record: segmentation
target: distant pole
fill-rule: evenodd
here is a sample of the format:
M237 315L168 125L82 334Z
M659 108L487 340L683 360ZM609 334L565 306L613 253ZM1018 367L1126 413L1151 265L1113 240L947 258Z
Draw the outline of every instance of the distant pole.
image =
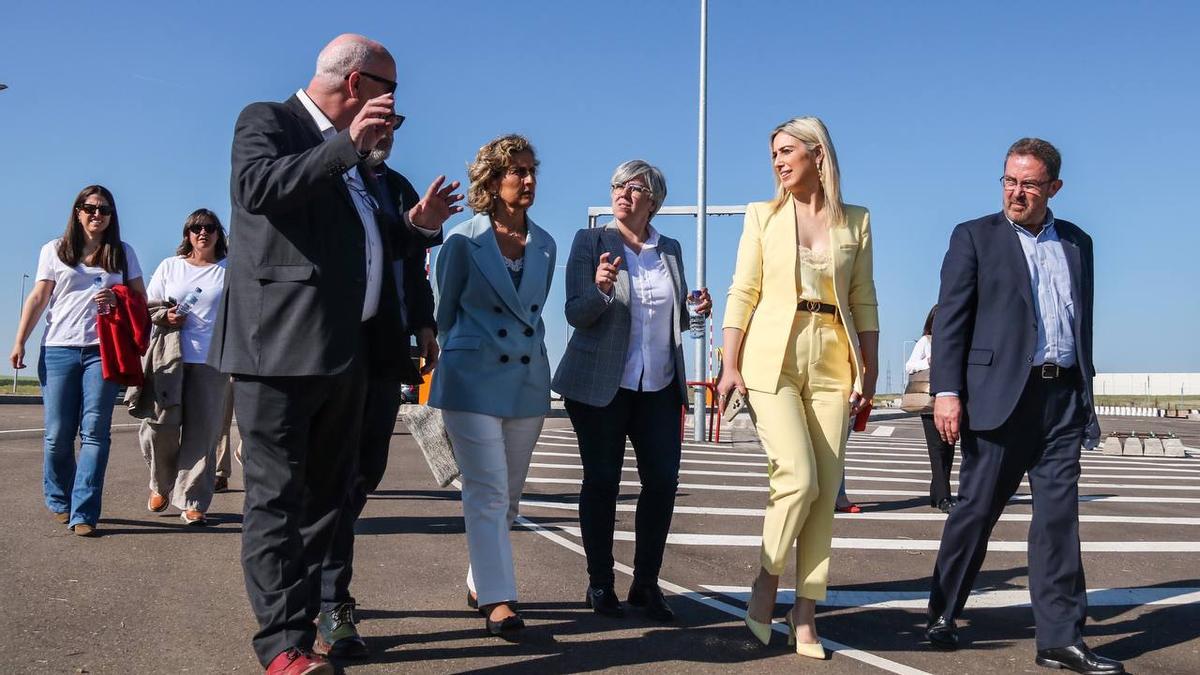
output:
M25 281L29 275L27 274L21 274L20 290L18 298L18 327L22 313L24 298L24 293ZM14 367L12 394L17 394L18 370ZM6 86L4 85L0 85L0 90Z
M700 29L698 137L697 192L696 288L706 288L706 151L707 57L707 0L700 0ZM707 402L706 397L707 389L698 386L694 395L694 425L693 440L703 441ZM694 350L695 371L698 380L706 380L705 363L705 349L707 341L703 335L695 339ZM707 321L703 330L707 331Z

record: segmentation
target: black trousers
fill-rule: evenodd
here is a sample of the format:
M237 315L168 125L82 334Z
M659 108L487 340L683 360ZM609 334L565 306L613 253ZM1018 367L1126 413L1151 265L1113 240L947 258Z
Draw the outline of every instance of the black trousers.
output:
M922 414L921 418L929 456L931 469L930 496L930 506L936 506L944 499L953 499L953 495L950 485L950 479L954 455L954 445L948 443L942 439L934 423L932 414Z
M612 586L615 580L612 550L618 497L627 437L633 445L641 487L635 514L634 584L657 584L677 491L681 452L678 423L682 402L677 388L673 383L660 391L648 392L619 389L610 405L598 408L568 399L565 406L577 436L584 473L579 500L579 516L590 584L597 586Z
M999 429L973 432L964 424L958 505L947 518L933 575L928 615L959 617L987 552L988 539L999 517L1027 472L1033 501L1033 514L1028 536L1028 575L1038 649L1069 646L1080 642L1086 615L1086 590L1081 558L1078 521L1078 480L1080 476L1080 450L1088 418L1079 373L1075 368L1057 379L1043 379L1034 370L1012 415Z
M401 402L400 381L393 378L368 377L359 446L354 468L349 474L338 526L321 570L321 610L328 611L338 604L355 601L349 590L353 572L355 525L368 500L368 495L377 489L386 471L390 444Z
M362 360L358 358L345 372L330 376L276 377L234 376L234 405L242 437L245 492L242 543L242 565L250 604L260 627L251 642L262 665L268 664L278 653L292 647L311 648L315 637L314 621L320 605L320 569L338 525L348 472L353 468L352 454L357 451L365 382Z

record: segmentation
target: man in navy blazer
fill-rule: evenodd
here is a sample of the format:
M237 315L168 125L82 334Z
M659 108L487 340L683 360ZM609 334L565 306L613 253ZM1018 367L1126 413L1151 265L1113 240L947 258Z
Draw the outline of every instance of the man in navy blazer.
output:
M1122 664L1093 654L1081 638L1087 610L1078 525L1078 485L1081 447L1099 438L1092 396L1093 255L1091 238L1074 224L1054 217L1047 203L1061 189L1059 152L1049 142L1027 137L1009 147L1002 179L1003 211L956 226L943 263L933 345L931 388L936 394L933 417L940 434L950 444L963 439L958 503L947 519L933 576L926 635L934 647L953 650L959 644L956 625L986 553L991 530L1027 473L1034 507L1028 536L1029 588L1036 626L1037 664L1085 673L1123 673Z

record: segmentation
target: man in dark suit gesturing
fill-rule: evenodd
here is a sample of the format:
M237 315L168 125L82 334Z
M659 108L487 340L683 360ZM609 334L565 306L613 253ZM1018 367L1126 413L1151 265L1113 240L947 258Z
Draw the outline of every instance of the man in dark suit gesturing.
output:
M933 578L926 636L935 647L954 650L958 642L956 623L983 562L992 528L1027 472L1034 505L1028 540L1029 590L1036 624L1037 664L1085 673L1123 673L1122 664L1093 654L1081 638L1087 610L1078 525L1078 485L1081 447L1098 439L1092 394L1093 251L1091 238L1074 224L1054 217L1047 202L1061 189L1061 156L1051 143L1027 137L1009 147L1002 179L1003 211L956 226L943 263L933 345L931 388L936 394L933 418L941 436L951 444L962 438L959 502L946 521Z
M379 198L358 168L400 118L394 113L395 62L383 45L358 35L341 35L321 50L311 84L283 103L254 103L242 110L233 138L231 188L232 222L225 292L214 328L210 365L234 376L235 411L242 437L246 488L241 559L249 598L260 627L252 642L268 673L333 673L331 664L311 652L320 597L319 569L334 533L357 446L364 402L365 372L393 373L405 380L419 379L410 359L392 268L390 231L378 221ZM453 203L448 196L438 191L407 214L406 224L414 235L437 230Z

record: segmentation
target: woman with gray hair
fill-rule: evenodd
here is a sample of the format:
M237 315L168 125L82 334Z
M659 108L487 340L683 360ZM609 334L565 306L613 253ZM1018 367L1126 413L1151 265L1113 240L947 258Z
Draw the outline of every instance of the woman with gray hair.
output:
M660 234L650 223L664 201L668 189L661 170L639 159L620 164L611 178L612 221L603 227L576 232L566 271L567 295L565 311L568 323L575 329L554 378L553 388L562 395L577 436L584 473L579 502L579 515L589 580L584 603L598 614L621 617L623 610L615 594L612 550L616 509L627 436L634 447L641 486L635 519L636 544L633 582L627 600L655 621L670 621L674 616L657 582L674 506L682 448L676 425L687 396L682 337L689 324L689 296L679 241ZM706 288L691 297L697 311L706 315L712 306Z

